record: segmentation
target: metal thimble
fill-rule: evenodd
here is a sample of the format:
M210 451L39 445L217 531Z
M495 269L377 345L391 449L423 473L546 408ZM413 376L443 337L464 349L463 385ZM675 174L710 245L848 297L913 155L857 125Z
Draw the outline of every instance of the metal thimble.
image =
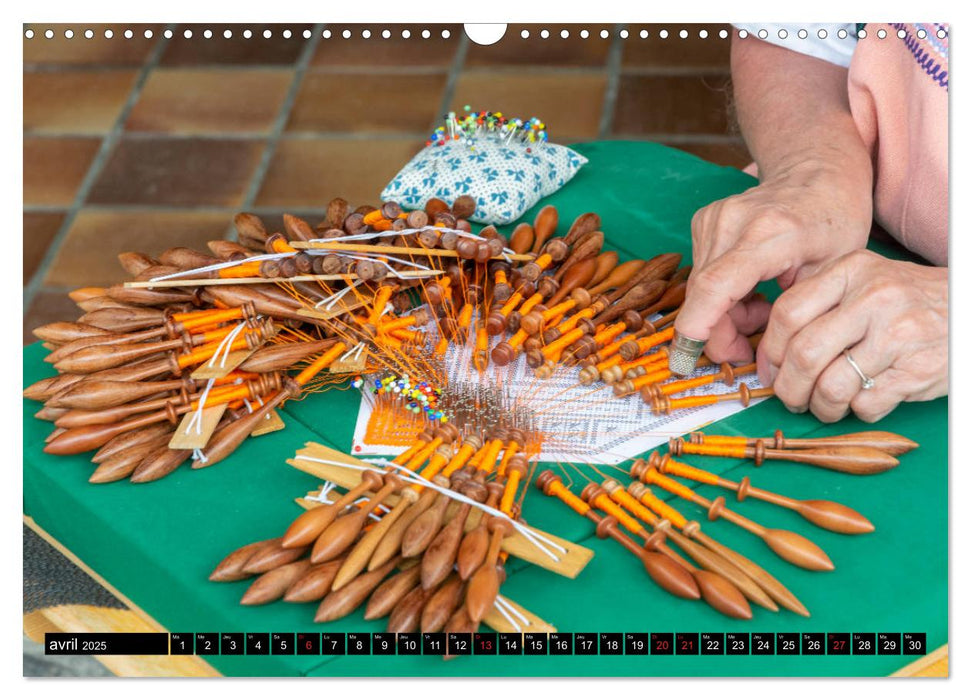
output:
M691 374L694 370L703 350L706 341L693 339L682 334L675 330L668 353L669 368L672 373L682 376Z

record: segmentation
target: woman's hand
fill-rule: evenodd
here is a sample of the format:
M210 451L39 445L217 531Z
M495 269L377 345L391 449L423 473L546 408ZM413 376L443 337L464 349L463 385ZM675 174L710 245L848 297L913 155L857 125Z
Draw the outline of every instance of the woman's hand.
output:
M948 268L937 268L890 260L865 250L851 253L822 267L815 275L797 282L777 299L757 354L760 381L774 386L778 397L795 413L810 409L822 422L838 421L851 410L870 423L885 416L902 401L925 401L947 394L948 384ZM864 390L861 379L842 352L847 349L864 374L874 380L874 387Z
M692 338L707 339L706 354L714 361L748 361L752 353L745 337L763 326L768 318L770 305L763 300L748 297L758 282L776 278L784 289L816 270L820 265L865 246L871 225L872 209L869 171L857 173L836 155L817 151L793 157L796 164L777 172L761 184L741 194L717 201L696 212L692 222L693 271L688 281L686 299L676 323L679 332Z
M734 110L747 145L758 166L761 184L741 194L709 205L697 213L691 223L694 247L693 272L689 280L684 305L674 325L681 335L707 341L706 354L714 361L749 361L752 353L743 336L756 330L768 319L768 304L749 296L758 282L779 277L784 288L826 262L865 245L871 226L873 174L872 158L860 135L850 109L845 68L752 38L733 38L731 52Z

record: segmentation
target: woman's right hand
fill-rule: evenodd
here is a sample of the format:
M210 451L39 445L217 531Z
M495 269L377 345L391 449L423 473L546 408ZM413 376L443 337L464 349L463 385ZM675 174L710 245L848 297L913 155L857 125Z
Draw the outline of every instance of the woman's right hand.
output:
M771 306L762 298L751 294L760 281L777 279L783 290L815 271L819 266L865 246L872 222L871 172L855 172L837 153L813 152L791 154L789 167L776 168L768 179L743 193L713 203L699 210L692 219L693 269L688 281L686 298L675 324L678 331L691 338L707 339L706 353L714 362L750 362L753 353L745 337L765 325Z

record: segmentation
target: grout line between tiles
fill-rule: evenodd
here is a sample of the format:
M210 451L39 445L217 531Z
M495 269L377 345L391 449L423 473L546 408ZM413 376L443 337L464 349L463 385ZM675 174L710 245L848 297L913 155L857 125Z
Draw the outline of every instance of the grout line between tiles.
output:
M287 124L305 74L320 41L324 24L315 24L311 31L311 36L303 47L294 68L294 73L291 84L279 110L272 129L269 135L260 160L252 176L240 210L245 211L250 210L263 184L279 142ZM224 237L229 240L236 240L237 232L234 225L230 224Z
M609 134L613 125L615 110L619 87L624 41L620 36L620 31L627 25L617 25L612 33L612 42L607 56L606 69L607 75L600 121L598 129L598 138L604 138Z
M124 129L124 125L136 103L151 72L159 63L169 41L161 32L158 40L144 65L143 64L111 131L105 135L76 193L72 204L66 216L29 281L23 288L23 317L26 315L63 243L77 215L102 172L116 144L120 139ZM176 25L167 25L170 29Z

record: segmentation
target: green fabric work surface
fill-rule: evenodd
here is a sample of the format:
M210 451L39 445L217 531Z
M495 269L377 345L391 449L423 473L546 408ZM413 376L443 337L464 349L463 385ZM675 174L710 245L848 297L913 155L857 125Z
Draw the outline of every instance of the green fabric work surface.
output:
M928 651L948 643L947 401L943 400L903 406L875 427L906 435L922 444L893 471L870 477L856 477L804 466L771 462L759 469L745 461L697 457L690 462L735 480L750 474L755 485L793 497L834 499L860 511L876 525L875 533L852 537L822 531L791 512L750 499L736 508L763 525L794 530L811 538L831 556L837 570L825 573L805 572L777 558L761 541L728 523L705 521L703 510L681 501L671 501L688 517L703 522L704 531L760 563L794 592L813 613L809 620L783 610L775 614L753 606L754 620L744 622L727 619L700 602L683 601L659 591L630 554L612 541L597 541L591 524L558 501L531 490L523 514L532 525L591 546L597 555L575 581L513 559L502 593L566 632L926 632ZM32 417L39 405L24 401L24 512L171 632L247 632L382 631L384 621L364 622L361 611L327 626L312 623L315 604L244 607L237 604L248 582L210 584L207 574L228 552L248 542L279 535L301 510L292 500L319 485L317 480L284 464L309 439L347 450L359 401L354 392L331 391L288 404L283 411L286 430L246 441L234 456L211 468L193 471L185 467L156 483L91 485L89 455L50 457L41 452L50 425ZM679 151L644 143L608 142L576 146L590 161L567 187L540 203L558 206L562 232L580 212L597 211L610 244L623 258L675 251L690 255L689 219L699 206L750 187L755 181L736 170L712 165ZM216 656L206 658L224 675L580 676L887 675L917 658L905 656L679 656L462 657L445 663L440 657ZM791 437L842 433L870 428L853 418L827 427L810 416L790 414L777 400L769 400L711 426L712 433L764 436L779 428ZM24 385L51 374L39 344L24 349ZM711 487L697 488L706 497L725 495L732 508L731 493ZM877 245L879 252L899 257L899 252Z

